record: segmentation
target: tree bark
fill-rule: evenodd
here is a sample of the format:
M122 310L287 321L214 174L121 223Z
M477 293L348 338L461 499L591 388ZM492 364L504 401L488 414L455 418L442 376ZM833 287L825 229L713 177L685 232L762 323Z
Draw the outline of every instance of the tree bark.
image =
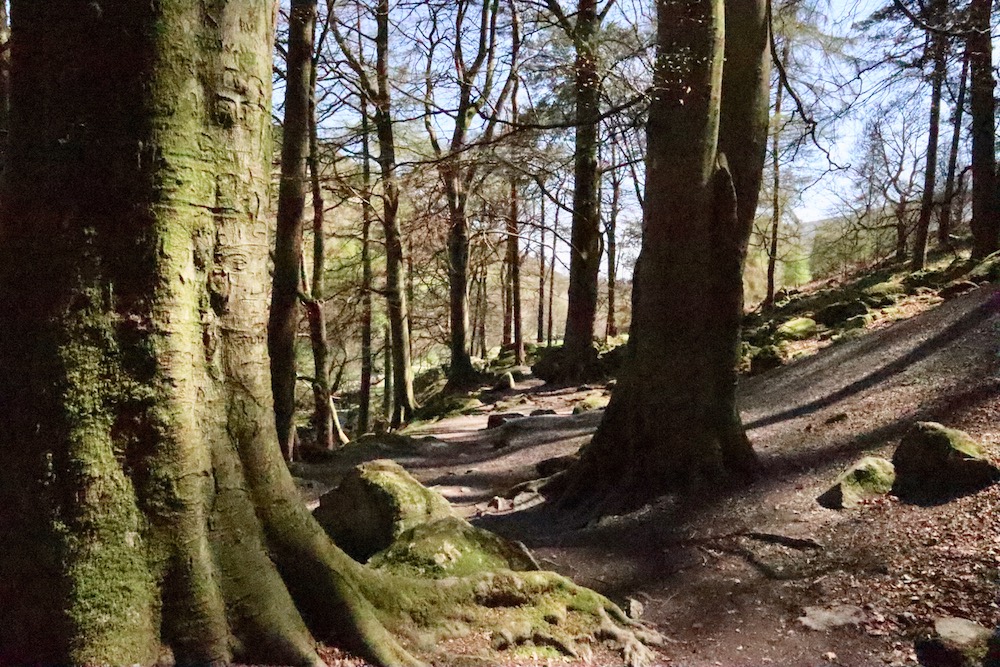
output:
M938 242L941 246L950 247L951 243L952 215L955 208L954 201L956 194L955 184L958 158L963 127L962 125L967 87L969 60L967 48L963 56L958 95L956 100L953 121L953 129L942 205L938 229Z
M724 481L744 481L757 470L756 458L743 430L735 404L735 373L742 308L741 272L760 183L767 133L767 35L763 3L756 0L731 0L724 9L721 0L657 0L657 56L647 134L648 144L643 243L634 278L630 355L598 431L569 475L560 504L600 513L635 507L663 493L715 489Z
M361 119L362 145L362 242L361 250L362 276L361 296L362 304L361 339L361 370L357 427L357 432L359 436L369 431L371 424L370 418L373 361L372 342L373 338L372 319L372 298L373 276L371 253L371 223L373 211L372 204L371 174L370 133L367 95L362 91L359 96Z
M936 33L930 36L933 67L931 78L931 98L923 189L919 217L915 230L910 265L912 270L916 271L924 268L930 224L934 206L934 196L937 172L937 160L940 124L940 112L942 89L947 71L947 40L945 36ZM933 14L937 17L944 17L944 7L941 1L935 3L938 11Z
M576 106L575 118L574 189L573 197L567 319L563 346L567 379L582 378L595 356L594 337L598 295L598 277L600 262L600 211L598 153L601 84L598 69L597 38L599 23L596 0L578 0L572 37L576 54L574 67Z
M539 256L539 279L537 313L537 322L536 343L540 344L544 341L545 305L546 261L546 257L545 253L546 249L545 243L546 231L545 200L544 195L541 200Z
M551 348L553 344L554 326L554 314L553 310L554 294L555 268L556 256L559 228L559 219L560 209L557 205L553 228L552 248L550 260L549 275L548 311L547 326L547 346Z
M266 207L269 175L272 2L236 0L211 5L167 0L154 4L114 0L95 6L67 1L15 0L10 168L4 176L0 256L0 363L25 381L0 386L0 452L0 530L12 540L0 556L0 663L154 664L165 645L179 664L233 663L322 665L299 609L307 610L318 634L338 625L340 642L383 664L408 662L399 646L379 625L356 585L361 570L327 540L299 500L275 439L266 341L268 260Z
M768 254L767 277L767 285L764 306L773 305L776 286L776 274L780 224L782 215L780 191L781 180L780 173L780 151L781 117L784 92L784 87L779 83L775 96L774 123L771 154L772 166L772 215ZM784 67L787 63L790 53L790 42L786 39L781 48L780 61Z
M605 226L607 258L607 297L608 307L605 334L607 339L618 335L616 316L616 291L617 247L616 230L620 204L621 184L622 180L617 171L617 151L612 145L612 158L613 170L611 175L612 193L611 205L607 222Z
M519 365L524 363L524 346L522 324L520 265L521 261L519 239L519 196L516 179L512 177L510 181L510 209L507 221L507 262L509 274L510 296L510 312L512 320L512 343L515 354L515 362Z
M404 256L401 228L398 217L399 196L396 169L394 133L391 114L391 90L389 78L389 0L378 0L376 11L376 66L377 96L374 100L375 109L374 118L379 146L378 161L381 169L383 196L383 227L386 249L386 284L385 293L392 338L392 367L394 391L393 402L394 407L390 423L391 428L397 428L411 419L415 404L413 392L413 374L411 366L405 281Z
M987 0L973 0L970 6L971 31L967 39L971 73L972 163L973 184L972 189L972 210L973 258L982 258L997 250L1000 245L1000 212L997 205L996 178L994 81L992 59L991 15L991 2Z
M270 315L267 328L275 418L279 441L287 461L293 460L296 435L294 422L296 373L295 346L299 322L298 304L303 225L306 191L306 168L309 146L309 122L311 87L311 63L316 4L313 0L293 0L289 16L289 40L286 64L286 88L277 219Z

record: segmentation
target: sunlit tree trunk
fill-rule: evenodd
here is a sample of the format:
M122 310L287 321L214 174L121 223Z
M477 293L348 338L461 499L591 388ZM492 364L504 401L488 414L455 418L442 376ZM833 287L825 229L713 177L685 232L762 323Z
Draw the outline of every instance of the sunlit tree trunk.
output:
M954 108L952 139L949 154L947 172L938 230L938 244L948 247L951 245L952 215L955 210L956 186L956 175L959 151L963 129L963 121L968 75L969 62L968 49L963 56L958 93Z
M616 318L617 296L616 284L617 276L617 241L616 236L617 222L620 206L621 184L622 179L618 172L617 164L617 152L612 143L612 159L613 169L611 175L612 197L607 221L605 227L607 259L607 315L605 337L610 338L618 335Z
M521 261L519 239L520 228L519 223L519 196L516 179L510 178L510 209L507 221L507 254L506 258L509 274L510 315L512 319L512 343L515 354L515 362L521 365L524 361L524 346L522 326L521 290L520 269Z
M539 282L538 289L537 322L536 343L541 344L544 339L545 306L546 260L546 248L545 244L546 230L545 203L545 198L541 198L539 257Z
M781 201L780 144L782 121L781 116L783 103L784 87L779 83L775 96L774 119L772 134L771 160L772 164L772 212L771 225L768 246L767 284L764 305L771 305L774 301L776 286L776 275L780 225L782 216ZM781 48L780 61L783 66L787 65L790 53L790 42L786 39Z
M371 165L368 106L367 98L364 92L359 93L361 120L362 144L362 228L361 252L362 272L361 298L362 302L361 339L361 370L357 426L358 435L366 433L371 427L370 417L373 361L372 343L373 339L372 300L373 274L371 252L371 226L373 211L371 200L372 195L371 182Z
M934 197L937 173L937 159L940 123L940 111L942 90L947 70L947 39L942 35L933 33L930 37L930 48L933 60L933 70L931 76L931 105L929 119L923 189L919 216L915 230L910 264L912 271L924 268L930 224L934 206ZM939 11L935 12L935 16L943 16L943 3L939 1L936 5Z

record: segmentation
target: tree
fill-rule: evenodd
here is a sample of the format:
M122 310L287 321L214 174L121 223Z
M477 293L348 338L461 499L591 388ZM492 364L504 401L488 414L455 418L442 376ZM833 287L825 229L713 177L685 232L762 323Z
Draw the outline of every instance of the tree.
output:
M972 210L973 258L981 258L997 250L1000 245L1000 212L997 205L996 178L994 77L992 59L991 11L992 3L988 0L972 0L970 7L970 19L966 45L969 55L971 81L969 88L971 108L972 166L973 181L972 192Z
M313 34L316 16L316 0L293 0L290 8L286 68L285 111L282 140L281 161L271 303L268 325L268 349L271 367L271 380L279 442L287 460L292 460L297 437L294 423L296 372L295 352L299 321L300 272L302 263L302 238L307 181L306 165L309 155L311 114Z
M10 165L3 182L0 255L0 363L23 381L0 386L0 530L11 539L0 555L0 657L5 664L154 664L166 648L178 664L234 663L321 665L314 637L336 642L380 666L418 665L386 628L416 627L429 633L458 619L480 629L542 616L536 601L560 601L595 632L602 619L628 619L606 599L551 573L486 573L441 581L414 579L359 565L333 545L300 500L277 443L266 354L267 197L270 156L269 116L273 4L268 0L230 0L206 5L177 0L148 3L111 0L96 7L72 1L15 0ZM622 628L630 650L639 649L636 632Z
M350 68L356 76L358 86L374 107L374 122L379 150L377 161L381 170L383 211L381 220L385 239L386 255L386 279L385 294L392 339L393 411L390 424L394 428L411 419L415 404L413 392L413 374L410 356L407 295L404 288L405 276L403 241L399 218L399 190L395 152L396 148L392 112L391 84L389 77L389 37L390 29L388 0L379 0L374 8L376 31L375 39L376 61L373 81L361 52L355 53L333 19L331 25L333 34Z
M742 314L742 267L760 185L767 134L768 80L768 35L763 2L751 0L695 0L657 0L657 58L647 132L648 149L642 249L635 272L629 357L598 431L568 475L560 503L604 512L633 507L667 492L682 492L748 478L758 465L735 406L735 374Z

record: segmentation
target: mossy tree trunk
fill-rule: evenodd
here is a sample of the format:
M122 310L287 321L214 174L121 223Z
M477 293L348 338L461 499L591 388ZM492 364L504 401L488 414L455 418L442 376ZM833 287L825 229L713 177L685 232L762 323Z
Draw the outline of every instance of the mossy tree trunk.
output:
M267 355L269 115L273 5L269 0L108 2L14 0L15 31L10 166L4 182L0 274L0 363L18 379L0 386L0 446L5 463L0 470L0 530L11 540L0 556L0 663L153 664L167 648L178 663L320 664L310 628L387 665L412 663L379 623L362 594L358 567L331 544L300 503L276 442Z
M629 360L594 439L584 448L580 462L570 470L561 504L601 512L635 507L663 493L715 488L725 480L744 480L758 467L735 406L735 384L742 302L742 267L760 183L767 132L768 41L763 2L753 0L711 0L657 0L658 47L653 98L647 130L648 144L643 243L635 274Z

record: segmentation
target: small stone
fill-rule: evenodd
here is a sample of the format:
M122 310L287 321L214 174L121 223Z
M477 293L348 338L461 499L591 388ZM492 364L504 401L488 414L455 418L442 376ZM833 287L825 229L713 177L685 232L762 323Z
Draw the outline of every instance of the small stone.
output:
M892 462L878 457L864 457L838 476L832 487L816 499L820 505L829 509L849 509L857 507L866 500L887 494L892 490L896 476Z
M633 620L638 620L644 612L644 607L641 602L631 597L626 599L626 605L625 612L628 617Z
M496 428L512 420L525 418L526 415L519 413L495 413L488 416L487 429L491 429Z
M796 619L800 624L811 630L825 632L835 628L850 625L860 625L865 619L865 613L860 607L852 605L832 605L827 607L813 606L805 607L803 616Z
M827 661L832 663L836 663L838 659L837 653L832 652L827 652L822 655L823 659Z

